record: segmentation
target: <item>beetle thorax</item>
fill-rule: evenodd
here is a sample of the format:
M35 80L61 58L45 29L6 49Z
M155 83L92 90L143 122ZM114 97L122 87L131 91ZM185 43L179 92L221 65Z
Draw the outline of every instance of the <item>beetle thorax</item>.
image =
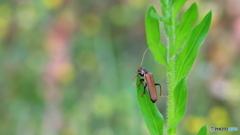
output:
M138 69L138 72L142 74L147 74L149 72L145 69L143 68L139 68L141 69Z

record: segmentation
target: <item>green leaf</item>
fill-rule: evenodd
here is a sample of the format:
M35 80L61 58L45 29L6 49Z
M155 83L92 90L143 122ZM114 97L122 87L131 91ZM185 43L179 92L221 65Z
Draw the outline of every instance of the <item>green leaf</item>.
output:
M174 0L173 7L173 18L175 18L178 14L181 9L187 0Z
M162 135L163 133L163 128L164 120L162 114L159 112L157 107L156 104L151 102L150 97L147 91L142 97L142 93L144 88L144 84L140 84L142 85L137 86L137 96L138 102L142 116L147 127L151 135ZM136 81L136 84L139 83L140 79L140 77L138 77Z
M198 52L199 48L204 41L210 27L212 12L210 11L198 25L192 30L191 34L188 39L183 49L177 57L176 62L176 70L177 68L176 76L177 80L179 80L184 76L188 74L194 62Z
M167 8L167 1L169 0L160 0L161 4L162 4L162 8Z
M149 48L153 55L156 61L163 64L164 65L166 65L166 57L165 59L166 55L166 47L160 43L157 44L153 45L155 46L150 46L149 44Z
M171 17L169 13L169 11L171 8L169 7L172 7L172 3L174 2L167 0L160 0L161 4L162 4L161 9L162 7L162 13L163 17L162 18L164 19L159 19L163 22L164 22L164 26L166 30L166 26L165 25L170 25Z
M176 41L176 45L172 51L171 52L170 58L171 57L177 53L182 45L183 45L189 35L190 35L191 31L192 28L198 17L197 4L195 3L194 2L191 6L182 16L181 22L177 25L177 30L176 32L177 36Z
M188 95L186 83L186 76L184 76L179 82L176 86L174 90L174 107L175 105L174 112L174 120L170 123L168 128L170 128L178 124L182 119L185 113L187 104L187 99Z
M203 125L197 134L198 135L207 135L207 126L205 124L204 127Z
M154 12L151 12L151 17L152 17L161 21L169 25L170 23L170 18L168 17L161 17L158 13Z
M152 13L156 13L156 11L153 6L150 6L147 13L145 20L146 34L147 41L149 48L153 54L154 57L156 61L165 65L166 65L166 47L160 43L160 37L159 22L157 18L152 17Z

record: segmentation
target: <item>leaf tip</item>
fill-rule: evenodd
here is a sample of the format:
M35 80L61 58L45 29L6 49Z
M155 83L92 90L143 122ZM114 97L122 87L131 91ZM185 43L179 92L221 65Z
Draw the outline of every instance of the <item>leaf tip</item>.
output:
M212 15L212 10L211 10L207 13L207 17L208 15L211 19Z
M152 4L148 9L148 13L152 12L150 11L155 11L156 13L156 10Z
M195 2L191 5L193 8L197 8L197 3Z

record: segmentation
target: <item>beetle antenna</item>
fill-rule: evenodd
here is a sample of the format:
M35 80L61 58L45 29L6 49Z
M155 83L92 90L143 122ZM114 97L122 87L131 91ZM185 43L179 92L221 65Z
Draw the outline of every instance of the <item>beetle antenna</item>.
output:
M126 65L134 67L138 69L139 69L139 67L129 64L125 63L122 63L118 65Z
M149 48L147 48L144 53L142 59L140 67L142 67L143 62L145 55L145 54Z

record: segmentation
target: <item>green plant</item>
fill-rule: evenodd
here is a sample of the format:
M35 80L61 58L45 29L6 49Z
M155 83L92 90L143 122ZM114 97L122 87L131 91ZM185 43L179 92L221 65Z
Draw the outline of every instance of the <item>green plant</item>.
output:
M203 43L208 32L210 26L212 13L209 11L198 25L194 26L195 22L196 22L198 17L197 4L193 3L188 10L183 13L180 17L182 21L178 21L179 13L186 0L160 0L162 5L162 16L158 15L154 7L150 6L147 12L145 20L146 34L148 46L156 60L166 66L167 71L168 83L168 109L167 132L169 135L173 135L177 134L177 125L183 118L186 110L188 93L187 90L186 79L189 72L194 62L201 44ZM154 103L153 105L149 99L149 95L147 93L143 98L140 96L144 85L140 85L137 89L137 95L141 113L148 128L150 133L153 135L159 135L163 134L163 126L164 120L161 114ZM167 38L167 46L163 45L160 41L160 36L159 21L163 23L164 28ZM204 125L198 133L204 135L208 133L201 130L208 129ZM136 81L139 82L139 77Z

